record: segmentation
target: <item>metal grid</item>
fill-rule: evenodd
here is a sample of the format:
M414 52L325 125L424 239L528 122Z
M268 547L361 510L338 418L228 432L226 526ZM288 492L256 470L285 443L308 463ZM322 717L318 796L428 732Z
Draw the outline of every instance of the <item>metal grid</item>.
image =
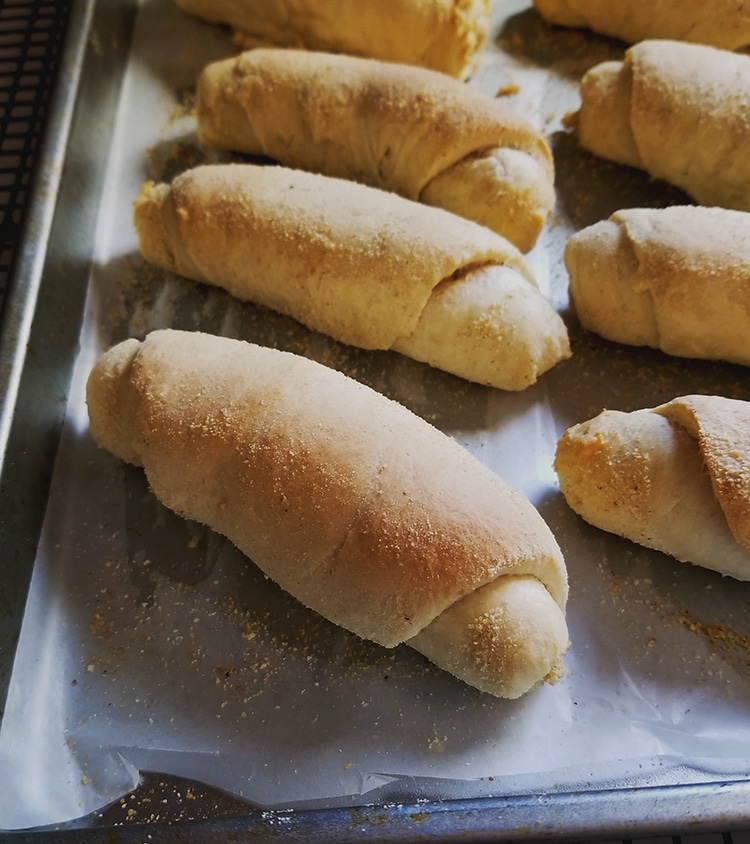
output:
M70 0L0 0L0 312L12 273L15 254L23 224L26 201L31 188L52 87L57 74L71 5Z

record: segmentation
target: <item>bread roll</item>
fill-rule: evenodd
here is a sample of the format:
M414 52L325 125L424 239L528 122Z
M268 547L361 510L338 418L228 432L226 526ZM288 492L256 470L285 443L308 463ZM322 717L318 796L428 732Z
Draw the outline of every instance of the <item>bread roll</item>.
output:
M750 211L750 57L701 45L655 40L637 44L628 50L623 62L603 62L585 73L581 85L581 105L577 121L578 136L582 146L590 152L619 163L639 168L682 189L700 204Z
M552 24L584 28L631 43L649 39L667 39L706 44L732 51L750 44L750 0L616 0L534 0L534 6L544 18Z
M489 0L357 0L238 0L176 0L177 5L184 11L212 22L228 24L236 30L239 43L245 47L268 45L350 54L427 67L461 79L467 78L475 68L478 54L486 40L490 23Z
M293 50L259 49L205 67L197 86L197 119L200 138L205 144L275 159L284 165L354 180L442 208L486 225L525 251L532 249L554 205L554 167L548 144L528 122L505 105L445 75L420 68L374 60Z
M225 535L287 592L334 623L388 648L407 642L462 679L496 696L517 697L543 681L557 679L568 642L564 611L568 585L563 559L551 532L531 504L455 442L400 405L336 371L296 355L210 335L166 330L153 332L142 342L127 340L105 353L88 376L87 396L92 434L98 443L122 459L143 467L154 494L168 507Z
M629 209L616 212L609 218L580 231L568 240L564 258L569 273L571 298L581 323L588 329L616 342L654 347L675 356L723 360L750 365L750 213L698 206L674 206L662 209Z
M567 333L562 320L538 290L519 251L487 229L443 211L414 203L398 196L355 183L275 166L211 165L188 171L169 185L146 185L134 209L142 255L158 266L198 281L218 285L239 298L252 300L286 314L341 341L367 349L392 349L470 380L509 390L523 389L569 353Z
M681 397L659 407L629 412L605 411L597 417L568 429L558 443L555 464L563 494L571 508L593 525L672 556L744 580L750 580L750 403L716 396L693 395Z

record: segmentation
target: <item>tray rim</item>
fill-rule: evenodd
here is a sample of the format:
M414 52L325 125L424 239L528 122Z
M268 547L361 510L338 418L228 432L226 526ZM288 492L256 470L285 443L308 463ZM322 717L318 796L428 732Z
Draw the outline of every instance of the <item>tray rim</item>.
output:
M385 844L406 844L417 841L507 842L522 839L530 841L628 838L637 836L676 835L738 831L750 824L750 781L667 786L658 786L458 800L389 804L366 804L340 809L301 810L272 810L252 809L242 816L168 823L136 823L105 827L83 827L84 819L67 825L16 832L0 832L0 841L16 844L58 844L100 842L103 834L115 834L119 844L135 844L157 833L159 842L184 842L191 844L237 840L244 835L260 841L322 842L376 841ZM651 820L633 819L647 812Z

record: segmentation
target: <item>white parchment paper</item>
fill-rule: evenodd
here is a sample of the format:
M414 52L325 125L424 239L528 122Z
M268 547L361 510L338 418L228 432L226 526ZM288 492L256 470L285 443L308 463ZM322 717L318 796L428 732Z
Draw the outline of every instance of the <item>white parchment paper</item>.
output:
M0 828L23 828L81 817L130 791L144 769L196 779L266 807L337 806L377 799L443 798L706 781L747 776L750 757L750 587L680 563L589 528L570 512L559 494L551 464L555 444L564 427L609 407L633 409L689 392L717 392L750 399L746 371L727 366L671 360L656 353L607 345L570 324L575 355L521 395L475 386L393 354L348 349L269 311L234 301L226 294L148 270L137 256L131 204L145 178L163 178L207 156L196 144L189 97L199 67L229 51L227 33L182 15L168 0L143 0L119 110L72 393L0 739ZM510 703L481 694L436 669L407 647L387 651L324 622L281 591L224 539L169 512L153 498L140 471L121 464L92 444L83 397L86 377L98 355L116 341L166 325L225 334L296 351L341 369L402 402L456 439L531 498L553 529L567 557L571 586L569 621L572 642L565 679ZM547 29L523 1L497 10L493 38L473 83L493 94L501 90L548 135L555 150L560 196L557 214L529 259L541 285L562 312L568 305L561 251L568 233L622 205L664 201L660 188L624 168L592 163L563 128L563 116L577 106L577 82L586 67L623 49L610 41Z

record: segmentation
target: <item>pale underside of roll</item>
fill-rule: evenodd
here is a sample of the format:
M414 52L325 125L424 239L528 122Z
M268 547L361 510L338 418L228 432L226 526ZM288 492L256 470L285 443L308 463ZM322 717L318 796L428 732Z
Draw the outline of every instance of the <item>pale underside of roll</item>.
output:
M194 280L222 287L237 297L270 307L338 340L367 349L391 349L464 378L502 389L521 390L533 383L539 375L570 354L567 331L562 320L537 287L520 252L498 235L463 218L352 182L274 166L214 165L189 170L170 185L146 185L134 209L142 256L159 267Z
M99 444L123 460L143 467L153 493L168 507L225 535L272 579L309 608L358 635L390 648L406 642L464 681L496 696L516 697L561 675L568 636L564 613L568 584L563 558L548 526L529 502L454 441L400 405L336 371L294 354L204 334L164 330L151 333L144 341L127 340L104 353L88 377L87 395L92 435Z
M553 24L571 27L588 28L596 32L631 43L635 43L646 39L666 39L705 44L724 49L734 50L750 44L750 0L616 0L534 0L534 6L547 21Z
M672 556L742 580L750 580L750 403L717 396L683 396L658 407L627 412L606 411L593 419L572 427L559 440L555 463L563 494L571 508L593 525Z
M206 66L199 78L197 88L197 120L200 139L207 145L272 158L287 166L354 180L451 211L493 229L525 252L533 247L555 204L554 165L547 142L524 117L478 90L434 71L381 61L293 50L258 49Z
M625 209L571 236L565 248L565 262L569 273L571 301L583 326L615 342L653 347L675 356L720 360L750 365L750 213L702 206L673 206L662 209Z
M623 62L611 61L598 64L584 75L581 85L581 107L576 117L579 142L588 151L607 159L644 170L652 176L681 188L700 204L750 211L750 56L706 46L672 41L654 40L639 43L628 49Z
M196 0L174 0L183 11L212 22L230 25L236 32L237 40L243 47L274 46L342 53L422 66L462 79L468 78L476 67L479 53L486 41L490 22L489 0L360 0L356 3L348 0Z

